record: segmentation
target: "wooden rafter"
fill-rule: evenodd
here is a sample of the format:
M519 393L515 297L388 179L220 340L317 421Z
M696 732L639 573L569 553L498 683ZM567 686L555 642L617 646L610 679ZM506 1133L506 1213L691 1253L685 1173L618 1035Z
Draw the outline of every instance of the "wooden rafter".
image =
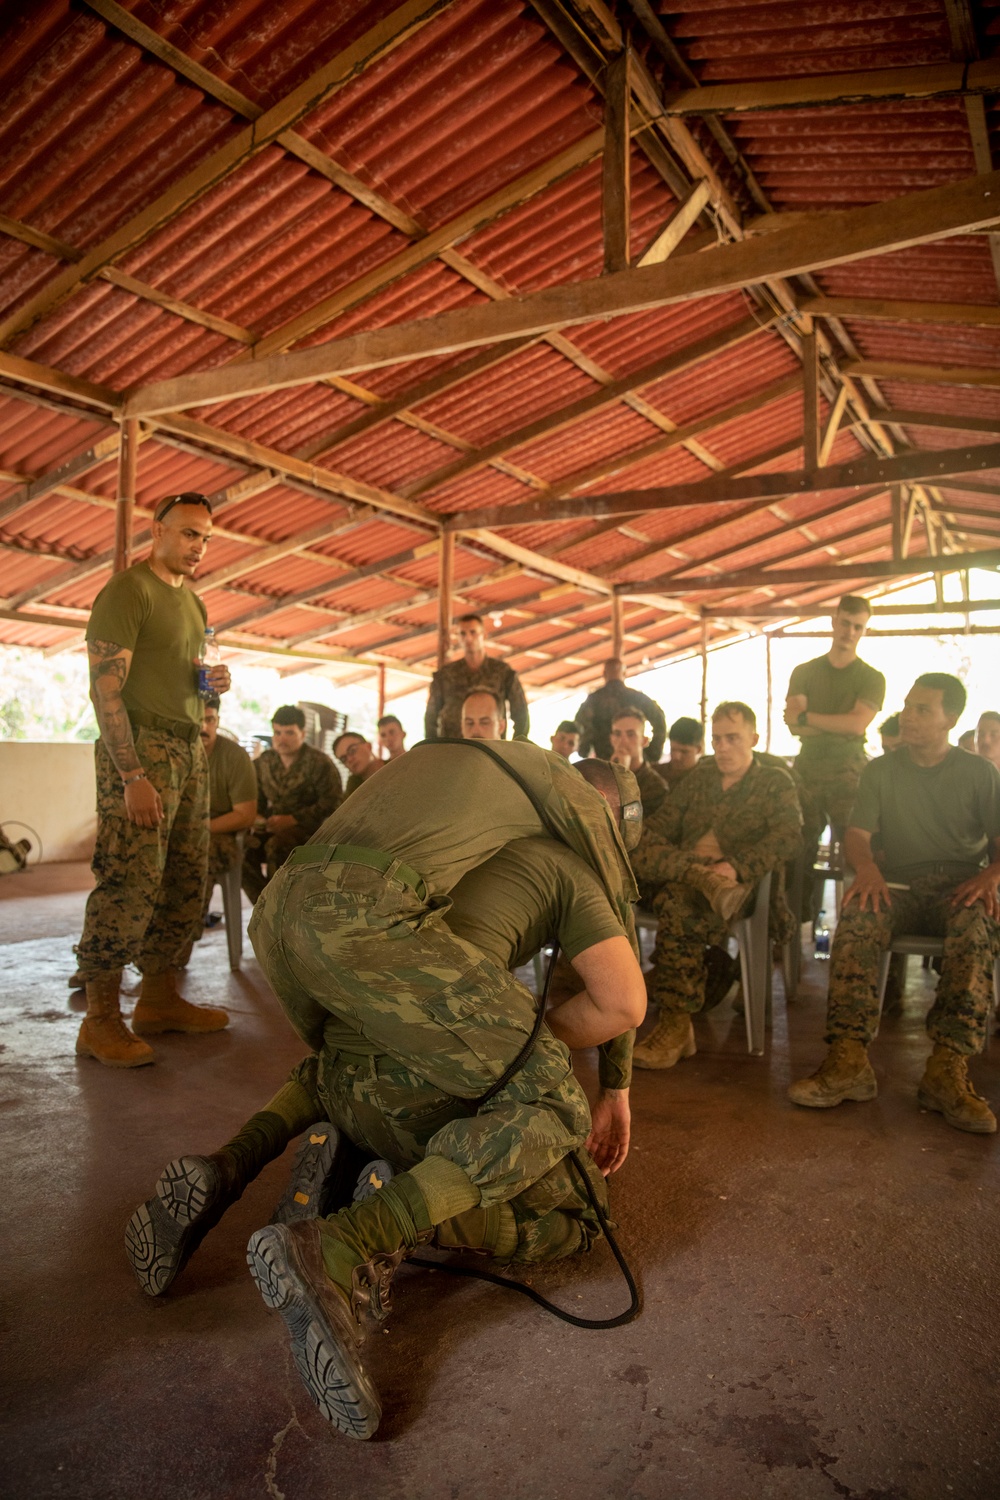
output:
M855 378L887 379L946 385L1000 388L1000 371L992 367L939 365L889 359L862 359L847 362L843 367L844 373Z
M982 416L968 416L951 413L940 413L915 410L886 409L880 413L882 421L888 424L906 426L923 426L948 430L995 433L1000 431L1000 413L996 417Z
M903 578L931 574L941 574L975 568L994 569L1000 566L1000 548L970 553L915 557L903 562L889 561L854 561L828 566L768 569L754 568L731 572L723 576L710 575L666 579L675 591L682 586L684 592L719 591L763 587L781 588L790 584L826 583L837 580L864 577L875 579ZM659 579L616 585L616 592L626 595L655 592Z
M986 306L964 303L932 302L898 299L837 296L819 296L802 299L799 304L802 313L829 318L855 318L873 321L912 322L969 327L992 328L1000 327L1000 306Z
M396 363L640 311L748 286L758 282L892 251L1000 221L1000 172L834 215L823 215L793 228L666 262L482 306L442 314L438 317L371 330L301 350L151 384L135 392L126 403L127 415L145 416L309 383L329 376Z
M963 65L948 63L850 73L797 76L780 80L724 83L670 92L663 97L663 108L669 116L742 113L759 110L833 106L857 103L991 94L1000 91L1000 59Z

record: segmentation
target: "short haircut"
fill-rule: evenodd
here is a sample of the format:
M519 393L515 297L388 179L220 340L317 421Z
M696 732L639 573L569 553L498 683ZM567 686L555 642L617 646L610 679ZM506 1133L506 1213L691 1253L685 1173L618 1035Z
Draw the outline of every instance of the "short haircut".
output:
M847 594L841 597L836 608L850 615L864 614L870 616L872 612L870 602L864 597Z
M303 730L306 726L306 719L304 711L296 705L283 705L276 710L271 718L272 725L276 724L284 726L293 725Z
M1000 723L1000 712L989 710L982 712L979 718L979 723L987 721Z
M611 721L612 728L619 720L626 718L632 718L641 721L645 728L648 721L645 713L640 707L631 705L626 705L614 714Z
M946 714L958 718L964 710L967 700L967 691L960 679L951 674L940 672L932 672L919 675L913 686L940 691L942 696L942 706Z
M573 734L579 736L582 732L581 726L576 721L564 720L557 727L556 733Z
M606 799L609 805L615 824L621 823L621 795L618 780L610 763L597 758L590 758L573 763L573 768Z
M487 686L472 686L465 695L462 702L463 711L465 705L471 697L484 695L490 697L494 703L501 719L506 719L506 707L504 702L494 690Z
M477 613L467 613L458 617L457 622L458 625L473 623L478 623L481 627L484 623L483 616Z
M208 497L199 492L190 491L164 497L156 506L154 512L154 520L161 523L176 505L194 505L202 507L207 510L210 517L213 512L212 503Z
M219 695L215 693L211 693L206 695L203 701L204 709L213 709L219 712L221 705L221 700Z
M377 721L377 728L380 729L390 724L394 724L402 730L403 726L397 716L390 714L381 716Z
M712 715L713 724L719 719L725 717L739 717L749 724L752 731L756 732L756 716L753 710L745 702L735 700L719 703Z
M334 755L338 755L338 747L347 739L354 740L363 743L365 742L364 736L355 731L343 731L336 739L333 743L332 750Z
M691 717L681 716L670 726L668 737L670 741L683 745L704 745L704 728L700 722Z
M879 727L879 731L880 735L897 736L900 734L900 728L899 713L894 713L885 719Z

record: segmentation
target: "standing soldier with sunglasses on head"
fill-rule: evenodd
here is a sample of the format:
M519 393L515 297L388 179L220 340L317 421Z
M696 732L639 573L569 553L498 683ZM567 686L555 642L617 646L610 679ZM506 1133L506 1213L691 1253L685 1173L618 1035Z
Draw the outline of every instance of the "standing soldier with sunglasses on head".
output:
M220 1030L229 1023L225 1010L192 1006L176 993L176 971L200 926L208 855L208 764L199 733L202 716L198 669L206 625L205 605L184 582L195 574L212 533L211 504L204 495L188 492L165 499L156 507L149 558L112 577L96 598L86 632L93 702L101 734L96 746L98 832L93 864L96 885L88 900L78 958L87 993L87 1009L75 1050L113 1067L134 1067L153 1061L153 1051L140 1036L172 1031L197 1033ZM119 1000L122 969L134 962L143 975L130 1031L121 1018ZM219 665L207 670L208 687L217 694L229 690L229 668Z

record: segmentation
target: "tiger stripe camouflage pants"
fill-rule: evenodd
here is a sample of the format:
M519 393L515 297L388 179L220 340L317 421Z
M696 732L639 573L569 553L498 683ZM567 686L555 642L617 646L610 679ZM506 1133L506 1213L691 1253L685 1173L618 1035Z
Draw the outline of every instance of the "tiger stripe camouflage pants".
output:
M480 1190L482 1207L509 1202L519 1228L518 1259L545 1259L567 1241L567 1215L579 1224L568 1248L586 1248L600 1233L598 1220L567 1158L586 1141L591 1122L586 1097L572 1073L569 1051L543 1026L534 1048L510 1081L482 1106L476 1102L502 1075L530 1037L538 1002L510 973L447 928L448 901L422 901L403 883L359 864L285 864L256 904L249 931L254 950L298 1035L319 1053L319 1094L329 1118L357 1145L403 1169L428 1155L444 1156L459 1165ZM603 1207L607 1206L605 1183L582 1150L578 1152Z

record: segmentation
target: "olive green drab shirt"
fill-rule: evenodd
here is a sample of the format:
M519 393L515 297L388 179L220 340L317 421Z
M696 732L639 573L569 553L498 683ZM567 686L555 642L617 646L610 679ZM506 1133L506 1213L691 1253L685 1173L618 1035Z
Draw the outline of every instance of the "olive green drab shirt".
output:
M257 803L258 786L253 762L242 746L222 734L218 734L213 748L208 757L210 792L210 819L230 813L236 804L251 801Z
M548 835L569 846L597 875L630 943L638 956L632 911L637 892L625 847L605 801L564 759L529 742L489 742L490 754L472 744L426 743L418 745L358 789L316 833L311 842L324 844L347 843L391 853L421 874L429 897L449 895L461 879L514 840ZM600 1074L603 1087L622 1088L629 1086L632 1032L602 1046ZM547 828L521 787L492 759L494 754L512 766L530 787L546 815Z
M889 878L904 878L909 867L937 861L966 865L973 870L989 862L992 843L1000 836L1000 772L989 761L952 746L942 761L931 767L918 766L911 758L908 747L903 745L891 754L871 761L863 769L849 824L878 836Z
M802 817L795 785L787 770L761 764L757 757L743 777L725 792L722 788L722 778L714 757L704 757L670 794L645 826L640 844L632 854L633 867L640 882L655 888L671 880L682 879L690 863L690 852L703 836L713 831L725 859L732 865L741 883L754 884L766 873L777 869L799 852Z
M302 744L290 766L285 766L278 752L272 749L266 751L254 762L258 787L258 811L261 816L292 815L303 833L312 834L338 806L342 797L341 781L333 761L321 751L307 744Z
M878 710L883 706L885 692L885 677L858 657L842 668L834 667L826 655L794 667L790 678L788 696L803 695L807 698L808 711L823 714L846 714L852 711L859 700ZM864 753L865 735L823 731L802 736L800 746L800 763L805 766L819 763L828 766L858 759Z
M201 725L202 715L196 664L203 648L207 617L204 603L189 587L168 585L143 561L113 576L96 596L86 631L87 642L110 641L133 652L129 673L120 693L127 712L139 712L165 719Z

